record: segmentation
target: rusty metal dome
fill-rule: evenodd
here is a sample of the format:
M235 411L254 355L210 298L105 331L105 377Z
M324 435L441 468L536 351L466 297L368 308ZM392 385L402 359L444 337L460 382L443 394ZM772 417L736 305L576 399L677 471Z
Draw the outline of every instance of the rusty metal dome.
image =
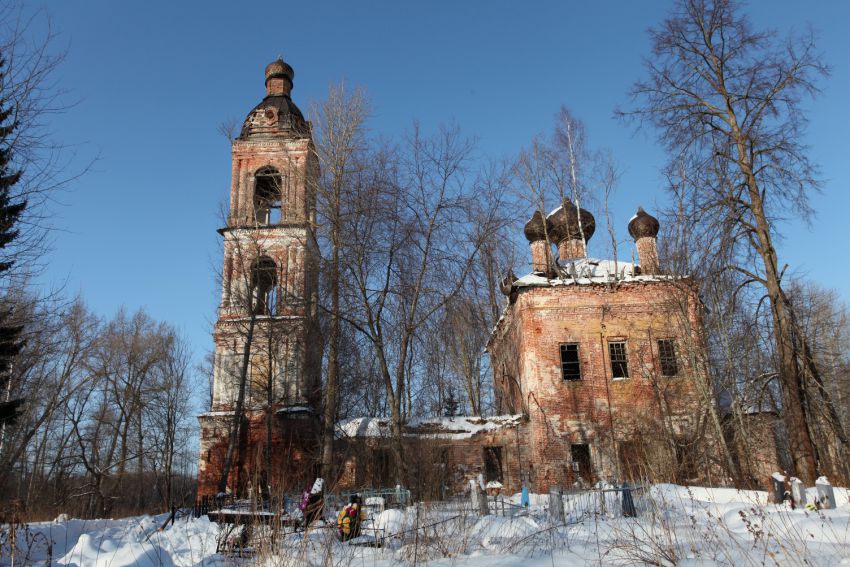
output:
M563 206L559 207L549 215L548 220L550 229L550 235L555 243L567 240L581 240L583 235L585 242L589 241L595 231L595 219L591 213L584 209L578 209L572 202L567 202L565 207ZM579 217L581 221L581 226L579 226Z
M533 214L531 218L526 224L524 228L524 232L525 236L529 242L533 242L547 239L546 238L546 232L545 221L542 213L538 210Z
M656 237L660 228L659 221L654 217L645 212L642 207L639 207L636 214L633 216L628 225L628 229L629 233L635 241L644 237Z
M292 84L294 77L294 71L292 67L280 58L279 58L266 66L265 72L266 82L273 78L280 77L286 77Z

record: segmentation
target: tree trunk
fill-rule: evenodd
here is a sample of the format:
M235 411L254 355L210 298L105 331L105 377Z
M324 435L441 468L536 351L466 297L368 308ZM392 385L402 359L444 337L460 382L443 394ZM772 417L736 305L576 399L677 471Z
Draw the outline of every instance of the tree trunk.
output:
M240 378L239 391L228 441L228 446L217 491L221 493L226 492L228 480L236 451L237 442L241 444L242 418L250 359L250 355L253 338L256 316L252 306L243 351L243 357L240 372Z
M326 479L333 479L333 446L336 420L339 367L338 353L340 329L339 274L339 230L338 215L334 215L331 238L332 252L331 250L330 282L331 312L328 351L328 369L325 393L323 423L323 444L322 449L321 472ZM338 201L335 205L338 213Z
M771 302L771 310L776 338L780 380L782 385L783 399L782 413L786 428L796 475L807 485L812 486L817 476L814 448L806 412L806 397L805 386L798 362L791 329L790 308L778 282L769 282L768 291Z
M757 251L761 257L765 269L764 283L770 303L777 353L778 372L782 388L783 400L782 416L785 423L794 466L794 474L808 485L812 485L817 477L814 449L806 413L804 379L798 363L797 352L793 337L794 328L790 304L781 287L781 279L776 252L772 243L769 221L766 214L760 188L756 179L744 136L738 127L730 106L730 118L733 137L736 142L738 166L743 174L747 185L751 208L756 225Z

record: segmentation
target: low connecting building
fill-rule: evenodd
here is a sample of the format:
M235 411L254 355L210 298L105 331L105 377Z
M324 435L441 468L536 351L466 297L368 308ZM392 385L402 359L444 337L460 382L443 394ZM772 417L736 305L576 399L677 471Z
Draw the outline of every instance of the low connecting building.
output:
M412 489L423 499L461 490L478 475L513 492L524 484L537 491L609 480L646 478L673 481L693 480L711 470L718 453L710 420L717 418L702 359L701 305L692 281L662 273L656 241L660 223L640 208L627 227L637 246L639 264L587 258L586 244L596 229L592 214L566 202L548 216L536 211L524 229L531 248L531 272L519 278L509 275L502 284L507 302L488 344L498 409L495 417L452 417L412 420L403 431ZM318 409L322 346L318 323L318 249L315 236L315 185L319 174L309 125L290 98L295 72L281 59L266 67L266 98L249 113L239 137L234 141L230 207L224 238L222 298L215 330L214 394L211 410L201 416L199 495L213 495L225 486L240 491L251 485L297 487L313 475L318 448ZM350 488L395 485L386 419L360 418L338 424L339 485Z

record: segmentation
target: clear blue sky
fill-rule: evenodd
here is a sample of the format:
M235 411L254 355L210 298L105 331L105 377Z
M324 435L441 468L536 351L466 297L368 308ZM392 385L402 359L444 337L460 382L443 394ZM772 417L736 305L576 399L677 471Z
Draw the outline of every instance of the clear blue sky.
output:
M626 222L639 204L652 211L665 199L660 169L665 159L650 136L638 135L612 117L615 106L626 102L625 92L642 73L641 58L649 53L646 29L662 20L670 5L662 1L510 2L231 2L127 2L78 0L49 3L46 8L70 54L60 71L62 84L81 102L55 121L54 132L65 143L83 143L80 155L100 155L92 171L74 184L55 211L56 243L44 281L67 282L69 292L80 291L94 311L110 317L121 304L132 310L144 305L154 317L174 323L189 338L198 357L213 344L209 333L218 299L213 267L221 254L219 208L229 191L230 147L216 129L227 118L242 118L263 97L263 68L280 54L296 69L294 100L305 111L338 80L365 87L374 104L373 129L393 137L417 119L426 127L453 120L478 139L481 156L513 156L534 134L550 131L557 108L564 103L585 123L592 146L610 148L623 173L613 208L620 239L627 241ZM819 45L833 71L823 83L824 94L808 106L810 155L823 167L824 193L812 200L818 215L811 229L793 222L783 226L780 260L850 299L850 270L844 246L850 199L850 109L850 1L809 2L766 0L747 4L756 26L802 30L808 22L820 33Z

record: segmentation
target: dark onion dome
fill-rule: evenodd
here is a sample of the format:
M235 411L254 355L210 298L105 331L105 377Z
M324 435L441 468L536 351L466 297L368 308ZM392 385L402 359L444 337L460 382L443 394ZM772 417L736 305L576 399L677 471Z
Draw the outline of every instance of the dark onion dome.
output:
M273 94L269 94L255 107L251 110L243 124L239 138L244 139L248 137L259 137L271 135L278 135L283 132L289 132L301 135L306 135L310 132L302 113L289 97L288 88L283 92L277 91ZM291 86L294 73L293 68L279 58L267 66L265 72L267 85L270 79L283 77L289 80Z
M529 221L525 224L524 231L525 236L529 242L533 242L547 239L546 238L546 228L544 225L544 218L542 213L538 209L533 215Z
M658 220L644 211L640 206L628 225L628 231L635 241L644 237L656 237L659 231L660 226Z
M279 58L265 67L266 84L271 78L282 77L286 77L292 84L294 77L294 71L292 67L280 58Z
M567 202L565 207L559 207L551 213L548 218L552 240L556 243L566 240L581 240L583 234L585 242L589 241L595 231L595 219L591 213L584 209L578 209L572 202ZM579 215L580 213L581 225L579 227Z

